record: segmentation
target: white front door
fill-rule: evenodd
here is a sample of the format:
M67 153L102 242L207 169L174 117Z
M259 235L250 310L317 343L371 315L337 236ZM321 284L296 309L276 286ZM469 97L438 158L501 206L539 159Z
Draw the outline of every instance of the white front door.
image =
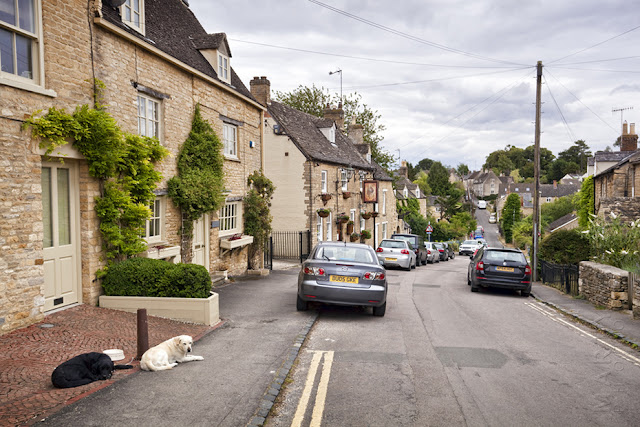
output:
M64 164L60 163L43 163L41 176L42 188L43 227L44 285L45 300L44 309L46 311L79 302L80 289L79 222L79 203L77 170L72 162L68 161Z
M209 226L208 215L204 215L194 222L192 246L192 263L195 264L202 265L209 270Z

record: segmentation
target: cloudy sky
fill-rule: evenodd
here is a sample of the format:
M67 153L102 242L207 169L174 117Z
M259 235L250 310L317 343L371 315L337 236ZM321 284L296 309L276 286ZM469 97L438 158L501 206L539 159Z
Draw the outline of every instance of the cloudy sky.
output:
M253 76L268 76L273 91L289 92L301 85L323 87L333 93L340 93L340 74L329 75L330 71L342 70L342 89L344 94L356 92L362 96L362 101L381 115L380 123L386 127L382 148L414 164L427 157L454 167L462 163L479 170L490 152L511 145L522 148L534 143L536 62L543 62L542 119L541 145L557 155L581 138L594 151L611 147L621 131L621 120L640 124L640 14L631 2L619 0L478 0L474 2L458 0L217 0L189 0L191 8L209 33L226 32L232 53L232 66L247 86ZM612 110L632 107L620 113Z

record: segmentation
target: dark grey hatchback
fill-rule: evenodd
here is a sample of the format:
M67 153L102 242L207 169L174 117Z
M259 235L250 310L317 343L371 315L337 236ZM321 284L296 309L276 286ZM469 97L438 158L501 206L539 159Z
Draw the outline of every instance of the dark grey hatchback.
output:
M507 248L500 248L480 247L471 258L468 268L468 275L467 280L472 292L477 292L480 287L492 287L519 290L522 296L529 296L531 291L531 269L524 255L520 250Z
M372 306L374 316L384 316L386 309L387 284L386 271L379 263L375 251L369 246L364 244L341 242L321 242L312 250L310 255L303 263L298 278L297 311L307 310L309 302L313 301L329 304L363 306Z

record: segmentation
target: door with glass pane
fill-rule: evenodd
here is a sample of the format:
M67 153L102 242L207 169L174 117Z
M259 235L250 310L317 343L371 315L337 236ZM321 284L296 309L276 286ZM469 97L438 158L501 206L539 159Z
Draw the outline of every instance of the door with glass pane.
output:
M42 183L43 229L43 236L45 311L61 307L78 302L79 292L79 266L78 205L77 172L70 161L65 163L43 163L41 179Z
M192 263L195 264L202 265L209 270L209 247L208 242L209 238L208 215L204 215L194 222L192 246Z

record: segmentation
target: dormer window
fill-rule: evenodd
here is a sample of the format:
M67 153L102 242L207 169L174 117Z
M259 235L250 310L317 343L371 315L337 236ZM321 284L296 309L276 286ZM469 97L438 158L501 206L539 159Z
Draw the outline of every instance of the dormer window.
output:
M419 198L420 198L420 190L418 187L416 190L416 197Z
M408 198L408 189L405 187L403 191L403 196L406 198Z
M335 147L338 147L335 143L336 139L336 130L335 123L328 127L321 127L319 128L327 140Z
M223 81L230 84L229 69L229 61L228 57L219 52L218 53L218 77Z
M124 4L121 7L121 13L122 21L128 26L144 35L144 0L126 0Z

